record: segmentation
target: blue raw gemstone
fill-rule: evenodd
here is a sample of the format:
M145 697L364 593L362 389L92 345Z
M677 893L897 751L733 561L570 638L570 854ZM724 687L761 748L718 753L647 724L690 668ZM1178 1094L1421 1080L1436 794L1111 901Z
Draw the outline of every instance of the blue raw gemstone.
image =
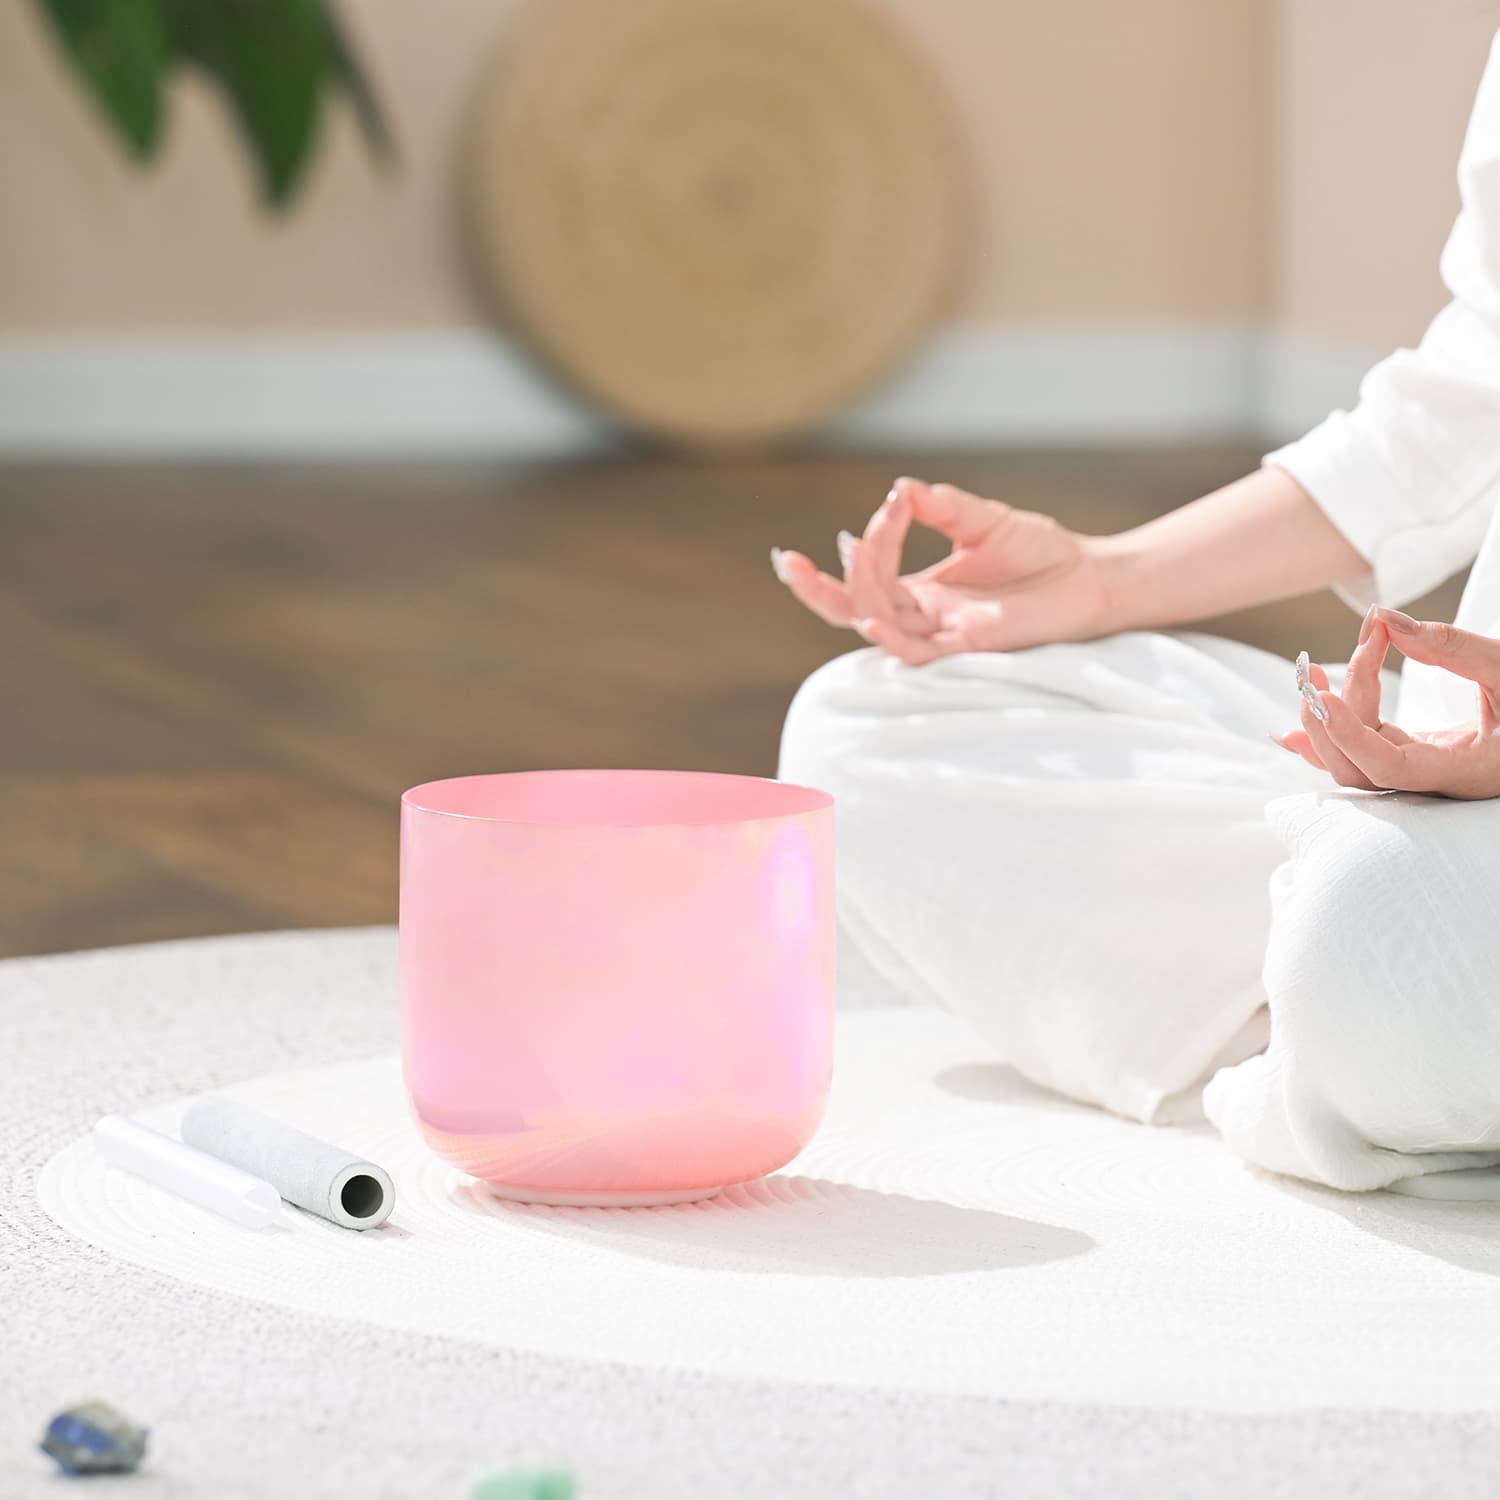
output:
M139 1465L146 1451L147 1430L104 1401L88 1401L66 1409L52 1418L40 1444L41 1449L56 1461L64 1473L71 1475L132 1471Z

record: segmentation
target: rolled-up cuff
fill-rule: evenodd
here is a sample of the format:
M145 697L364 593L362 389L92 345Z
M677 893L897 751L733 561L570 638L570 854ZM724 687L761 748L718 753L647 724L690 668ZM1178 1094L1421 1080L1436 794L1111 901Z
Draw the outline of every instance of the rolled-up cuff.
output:
M1346 412L1336 412L1304 437L1264 456L1263 465L1283 469L1301 485L1370 566L1366 571L1335 582L1333 591L1357 613L1364 613L1372 603L1395 607L1419 596L1446 577L1442 526L1413 524L1394 480Z

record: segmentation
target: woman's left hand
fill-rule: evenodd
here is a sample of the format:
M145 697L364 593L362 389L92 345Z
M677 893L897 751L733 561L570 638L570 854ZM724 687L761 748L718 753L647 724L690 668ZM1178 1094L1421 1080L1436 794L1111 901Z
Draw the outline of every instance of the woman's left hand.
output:
M1500 642L1441 622L1419 622L1396 610L1376 607L1367 614L1342 694L1333 693L1321 668L1311 667L1314 689L1301 706L1302 729L1281 737L1279 743L1330 774L1339 785L1370 790L1401 790L1472 800L1500 797ZM1407 658L1446 670L1476 683L1478 710L1475 721L1446 730L1411 735L1379 719L1380 668L1392 644Z

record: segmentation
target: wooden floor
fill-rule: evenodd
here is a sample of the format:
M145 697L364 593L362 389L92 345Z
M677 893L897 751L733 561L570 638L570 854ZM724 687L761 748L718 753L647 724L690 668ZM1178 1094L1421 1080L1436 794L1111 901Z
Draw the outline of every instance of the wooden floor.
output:
M794 607L765 561L770 544L796 545L831 563L836 528L860 526L902 461L831 459L706 466L652 460L516 469L14 468L0 472L0 950L15 954L237 930L390 921L394 915L397 798L404 787L437 776L538 766L661 766L772 773L781 714L801 677L852 643ZM924 458L913 470L1051 512L1086 530L1110 530L1159 512L1244 471L1254 454L1218 452ZM1354 622L1330 597L1223 622L1222 629L1289 654L1302 645L1331 657L1348 647Z

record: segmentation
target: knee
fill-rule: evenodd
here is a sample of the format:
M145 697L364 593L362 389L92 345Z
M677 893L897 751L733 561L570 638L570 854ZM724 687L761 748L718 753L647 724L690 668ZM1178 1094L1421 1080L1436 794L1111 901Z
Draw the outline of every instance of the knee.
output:
M1369 1068L1371 1087L1382 1070L1454 1069L1454 1038L1465 1036L1487 1049L1500 1044L1500 1029L1488 1020L1489 977L1500 963L1500 927L1493 915L1500 884L1490 850L1500 834L1500 804L1443 803L1412 799L1298 799L1288 842L1292 857L1274 879L1275 918L1266 957L1265 978L1274 1024L1292 1045L1340 1080Z
M891 659L876 649L863 649L834 658L813 672L799 687L787 712L781 738L779 775L786 780L828 788L828 782L860 733L860 721L868 721L871 699L878 696L881 680Z
M1500 803L1443 803L1423 799L1301 795L1273 804L1270 817L1291 855L1272 878L1274 916L1263 976L1272 1020L1268 1053L1217 1076L1205 1097L1205 1110L1235 1150L1264 1166L1350 1190L1380 1187L1404 1175L1470 1164L1467 1151L1500 1148L1491 1058L1500 1050L1500 1021L1493 1016L1491 977L1500 963L1500 926L1493 917L1500 879L1492 855L1500 836Z
M1341 1032L1346 1040L1351 1026L1368 1026L1372 1009L1383 1009L1383 991L1408 989L1406 980L1423 966L1420 955L1426 947L1421 916L1423 903L1393 899L1398 891L1422 888L1425 862L1410 842L1376 820L1363 827L1357 843L1327 836L1292 842L1292 857L1273 878L1274 916L1263 975L1276 1020L1305 1038L1336 1044Z

